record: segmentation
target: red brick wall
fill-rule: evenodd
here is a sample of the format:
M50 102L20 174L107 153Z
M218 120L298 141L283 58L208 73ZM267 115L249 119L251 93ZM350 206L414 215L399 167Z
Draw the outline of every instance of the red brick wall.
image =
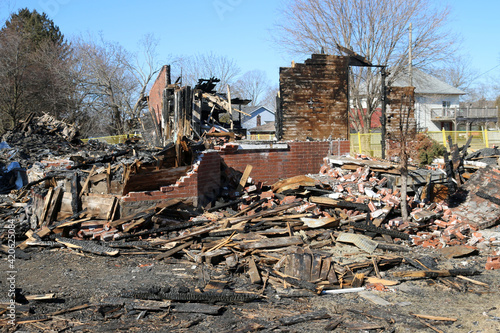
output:
M153 205L162 200L173 198L183 198L192 199L195 205L204 205L209 202L217 196L220 186L220 155L216 152L210 152L200 155L199 160L193 164L193 169L173 185L160 187L157 191L131 192L122 198L122 208L127 206L128 203L148 201Z
M304 141L308 137L317 140L325 140L330 137L334 139L348 139L349 130L348 123L348 57L320 54L314 54L302 64L297 64L293 67L287 68L280 68L280 105L277 116L277 131L279 140L297 140Z
M163 104L163 92L169 82L168 83L170 69L168 65L164 65L161 70L149 93L149 99L148 103L150 112L154 109L157 115L158 121L160 121Z
M313 141L311 142L287 142L288 148L280 149L265 149L245 150L237 149L238 144L228 144L220 150L220 154L225 163L229 166L241 172L243 172L248 164L252 165L253 167L250 177L256 181L260 181L267 185L271 185L278 180L304 174L313 173L318 173L323 162L323 158L327 156L330 146L330 142L326 141ZM350 148L349 141L335 141L332 143L340 145L341 154L349 152ZM336 146L333 153L337 153Z
M199 203L202 205L211 201L218 196L221 183L221 158L217 152L213 151L214 152L207 152L202 155L200 164L197 171L197 195Z
M243 172L248 164L253 166L250 177L269 186L280 179L311 173L319 173L323 160L331 149L333 154L337 154L339 147L341 154L348 153L350 148L349 141L314 141L312 142L295 142L281 143L288 148L277 149L273 148L242 150L238 144L227 144L218 151L212 151L204 152L194 164L193 169L173 185L162 187L156 191L132 192L122 198L122 214L127 215L127 206L138 204L142 207L155 204L163 200L171 198L192 198L196 206L203 206L217 197L221 183L221 158L230 167ZM131 206L130 212L137 206Z

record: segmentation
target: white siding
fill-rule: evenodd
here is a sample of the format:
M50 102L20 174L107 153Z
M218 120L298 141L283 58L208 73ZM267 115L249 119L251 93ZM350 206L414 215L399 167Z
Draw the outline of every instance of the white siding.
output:
M441 131L441 122L433 122L431 115L431 109L439 108L443 108L443 101L447 101L450 102L450 108L459 108L459 95L417 95L415 98L415 115L417 122L417 127L422 130L435 131Z

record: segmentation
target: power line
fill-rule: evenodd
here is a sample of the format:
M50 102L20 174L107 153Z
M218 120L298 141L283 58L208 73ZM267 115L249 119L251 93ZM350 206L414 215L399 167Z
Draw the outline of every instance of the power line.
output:
M480 77L490 72L499 67L500 67L500 63L498 64L494 67L490 69L485 72L484 72L473 79L470 81L474 81Z

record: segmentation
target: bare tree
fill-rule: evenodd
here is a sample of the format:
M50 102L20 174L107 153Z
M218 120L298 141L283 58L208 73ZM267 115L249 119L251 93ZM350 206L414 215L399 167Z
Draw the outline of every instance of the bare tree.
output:
M476 69L472 68L471 63L470 57L466 57L461 55L451 57L444 62L443 66L438 67L434 67L430 70L431 74L452 86L466 91L474 82L474 80L478 77L479 73Z
M129 129L128 125L139 119L147 105L145 94L148 86L159 67L155 59L155 49L157 42L152 36L147 36L140 42L144 55L132 55L119 44L106 41L101 35L97 40L90 38L86 40L79 38L73 43L75 58L74 62L78 85L77 96L78 104L77 108L80 122L84 116L92 127L87 129L98 133L93 134L125 134Z
M269 88L269 82L265 72L261 70L253 70L245 73L238 79L232 87L235 93L235 96L251 100L250 105L254 106L256 105L260 105L262 96Z
M240 72L240 69L234 60L211 52L212 53L200 54L202 53L190 56L181 56L175 61L176 65L173 69L175 71L181 71L174 76L182 77L182 85L195 86L199 79L207 79L214 77L220 80L217 86L218 92L225 92L228 84L232 85L235 79Z
M401 190L400 194L401 202L401 212L403 221L407 221L409 216L408 214L407 199L407 191L409 171L409 146L410 138L415 135L415 128L411 126L409 120L410 116L414 111L414 98L412 92L408 94L403 94L401 98L401 103L398 122L399 120L398 129L396 135L399 146L399 168L401 176Z
M22 116L26 114L29 103L25 98L29 93L31 86L31 73L29 69L28 57L23 50L23 36L9 31L3 33L0 37L0 48L1 52L0 61L0 109L2 120L2 127L0 130L6 130L14 127Z
M153 34L146 34L139 42L140 53L133 56L131 61L126 64L130 72L134 77L140 88L134 105L129 116L133 119L140 119L141 114L147 107L146 91L153 79L160 69L161 65L158 60L158 56L156 50L159 40L155 38Z
M293 53L304 55L317 52L321 49L330 54L342 54L342 47L346 47L361 55L374 64L388 66L393 78L408 62L408 27L411 22L413 27L412 53L414 66L422 67L448 56L455 40L450 34L443 29L449 13L447 8L433 7L430 0L288 0L283 4L283 15L280 19L274 37L279 47ZM357 130L367 132L370 128L361 124L370 124L371 117L380 103L381 88L379 71L369 68L351 68L350 96L353 101L351 118Z
M466 87L467 94L462 101L469 104L473 102L474 107L481 108L488 106L488 101L493 100L498 96L499 92L498 87L496 90L494 85L492 85L493 79L489 77L489 80L485 80L477 81L470 86Z
M104 132L108 134L122 134L125 130L125 109L129 107L133 104L132 98L133 92L137 87L126 66L129 56L126 50L119 45L114 43L107 42L100 35L100 39L96 42L92 40L88 41L81 39L73 42L79 74L79 91L81 95L81 106L93 110L96 116L95 119L102 119L106 124L101 124L100 133Z
M276 87L269 87L265 93L265 94L262 100L261 104L269 109L274 112L276 111L277 107L276 102L277 104L277 98L279 91L279 86L274 86Z

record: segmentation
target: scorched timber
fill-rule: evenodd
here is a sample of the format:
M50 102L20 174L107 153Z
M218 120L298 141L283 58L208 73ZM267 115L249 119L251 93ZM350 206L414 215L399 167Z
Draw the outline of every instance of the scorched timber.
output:
M162 233L175 231L189 228L191 227L203 225L212 222L209 220L200 220L196 221L192 221L164 227L139 232L132 234L124 234L120 235L115 238L117 240L139 237L149 236Z
M207 302L211 303L218 302L230 303L249 302L258 299L258 295L246 293L228 293L206 292L202 293L194 292L187 292L183 293L179 292L164 292L152 293L130 292L122 294L122 297L152 300L167 300L189 302Z
M270 248L283 247L303 244L302 238L299 236L292 237L270 238L264 240L246 243L239 244L238 246L243 250Z
M449 270L435 270L421 271L417 271L397 272L393 273L393 276L398 277L404 277L425 278L431 278L451 276L457 276L459 275L464 276L468 276L480 274L480 272L476 270L470 269L453 269Z
M293 208L301 205L300 201L295 203L290 204L286 205L283 205L274 209L260 212L249 216L239 217L234 219L230 219L230 223L232 224L236 224L242 222L249 221L253 219L255 219L259 217L263 217L273 215L279 212L285 211L291 208Z
M94 242L89 241L85 241L61 237L54 239L58 242L67 246L68 247L82 250L82 251L100 255L108 255L113 256L118 254L120 250L113 249L109 247L99 245Z
M353 209L361 211L370 212L370 210L366 204L357 203L343 200L338 200L325 197L310 197L309 201L312 203L315 203L319 205L338 208L342 208Z

